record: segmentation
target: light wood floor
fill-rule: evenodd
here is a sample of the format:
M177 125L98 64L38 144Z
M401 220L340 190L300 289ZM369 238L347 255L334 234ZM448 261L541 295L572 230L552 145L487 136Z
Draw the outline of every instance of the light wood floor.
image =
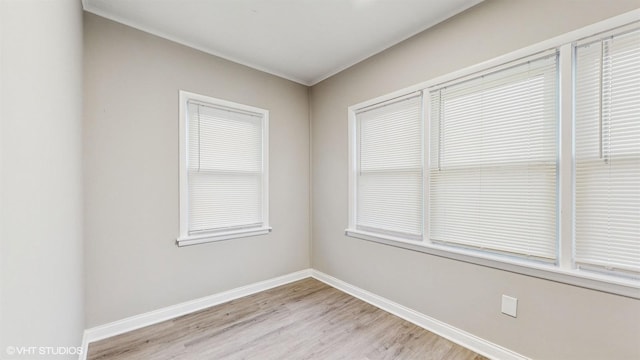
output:
M423 329L314 279L309 278L239 299L141 329L90 344L88 351L88 359L257 359L261 360L304 359L346 359L353 360L370 359L427 359L480 360L485 358Z

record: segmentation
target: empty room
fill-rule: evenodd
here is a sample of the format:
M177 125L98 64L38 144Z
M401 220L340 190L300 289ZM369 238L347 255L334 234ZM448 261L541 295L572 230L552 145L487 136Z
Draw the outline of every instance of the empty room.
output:
M115 359L468 359L640 360L640 0L0 0L0 360Z

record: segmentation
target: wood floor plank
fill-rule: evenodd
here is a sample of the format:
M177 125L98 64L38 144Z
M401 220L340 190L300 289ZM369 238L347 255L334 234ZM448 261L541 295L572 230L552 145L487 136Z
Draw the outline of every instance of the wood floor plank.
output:
M330 359L369 360L424 359L481 360L485 358L434 334L312 278L308 278L147 327L90 344L88 351L88 360L171 359L211 359L232 360L251 359L270 360L293 359L307 360Z

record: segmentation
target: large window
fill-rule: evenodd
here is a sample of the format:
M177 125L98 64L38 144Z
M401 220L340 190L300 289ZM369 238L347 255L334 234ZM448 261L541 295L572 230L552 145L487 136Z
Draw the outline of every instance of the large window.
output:
M178 241L178 245L189 245L204 242L264 234L270 230L268 220L268 111L252 107L181 91L180 96L181 120L180 128L181 148L180 187L180 227L181 233Z
M347 235L451 258L640 298L640 27L636 11L498 58L349 108L350 132L349 225Z

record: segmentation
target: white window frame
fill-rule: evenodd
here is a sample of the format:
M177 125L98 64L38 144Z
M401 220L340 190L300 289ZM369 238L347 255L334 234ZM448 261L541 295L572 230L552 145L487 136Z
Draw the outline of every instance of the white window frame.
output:
M614 294L640 299L640 279L624 277L577 268L574 263L573 254L573 203L574 199L573 120L573 79L574 45L579 40L636 22L640 17L640 8L623 14L550 39L479 64L382 96L348 107L349 128L349 226L344 232L348 236L465 262ZM353 226L355 217L355 183L356 135L355 110L417 91L428 93L429 89L440 84L481 72L539 53L556 48L559 52L559 90L558 167L558 258L555 264L547 264L479 250L461 248L431 243L426 235L420 242L382 234L374 234L356 230ZM423 234L428 234L429 187L428 171L423 171L425 188L423 192L424 220ZM424 96L423 101L425 123L422 128L427 132L429 128L429 103ZM425 161L424 168L428 170L429 152L429 137L425 132L424 137Z
M179 90L179 160L180 216L180 234L177 240L177 246L183 246L239 238L268 234L272 229L269 222L269 116L268 110L185 91ZM194 235L189 235L189 200L188 177L188 108L187 103L191 100L241 111L256 113L262 115L262 213L263 225L259 228L237 229L229 231L219 231Z

